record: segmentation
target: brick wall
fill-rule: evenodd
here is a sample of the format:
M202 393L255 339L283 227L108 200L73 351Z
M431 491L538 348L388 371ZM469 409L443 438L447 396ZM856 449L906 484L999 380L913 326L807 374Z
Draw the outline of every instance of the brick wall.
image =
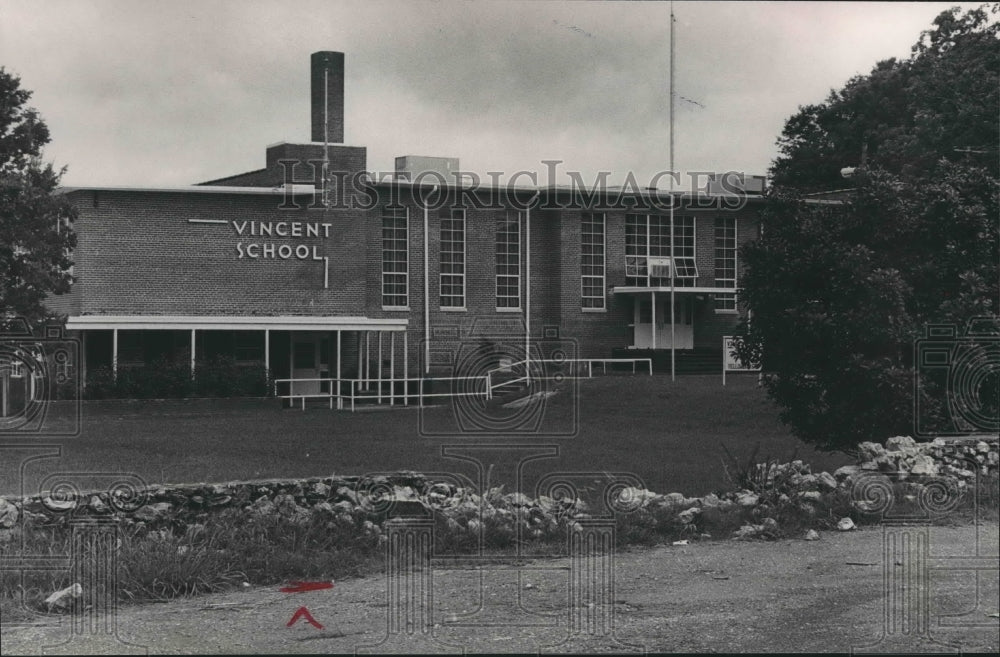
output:
M282 195L271 195L130 191L77 191L70 195L80 210L75 258L78 280L72 296L56 301L76 314L195 315L278 315L359 316L406 319L410 374L419 372L424 334L423 207L406 186L395 190L398 201L408 208L409 268L409 311L383 310L381 289L382 209L391 201L389 186L379 186L378 206L372 209L307 209L311 198L302 199L298 210L281 210ZM532 279L526 282L524 224L521 233L522 312L497 312L495 292L496 219L506 217L506 209L484 196L478 208L466 201L466 309L444 311L439 303L441 215L449 212L456 199L429 211L430 320L436 349L455 352L485 339L506 344L513 353L523 348L525 289L531 283L531 340L538 342L553 328L577 357L608 358L614 348L630 345L634 295L608 293L604 311L583 310L581 302L581 213L580 209L537 210L532 213L531 247ZM732 333L738 316L715 312L712 299L706 293L694 301L696 348L719 348L722 335ZM605 211L606 288L625 285L625 210ZM330 223L329 237L256 237L236 235L232 221L290 221ZM330 289L323 289L324 263L310 260L237 258L238 242L316 246L320 255L329 257ZM697 211L696 254L699 271L698 286L714 287L714 220L720 211ZM738 246L758 236L756 211L748 208L738 214ZM344 363L355 366L360 343L353 339L344 345ZM394 345L398 369L402 367L403 344L400 333ZM189 219L226 220L226 224L189 224ZM384 360L388 369L390 337L383 336ZM452 365L442 364L434 371L443 375Z
M364 315L366 289L361 266L368 245L364 231L364 213L356 210L279 210L281 195L214 194L128 191L78 191L69 195L81 212L76 224L78 244L74 253L75 269L83 293L79 310L83 314L166 315ZM330 258L330 289L323 289L324 262L293 259L238 259L237 244L253 242L316 246L318 255ZM276 221L325 222L330 224L329 237L254 237L237 235L231 221ZM226 220L226 224L189 223L189 219Z

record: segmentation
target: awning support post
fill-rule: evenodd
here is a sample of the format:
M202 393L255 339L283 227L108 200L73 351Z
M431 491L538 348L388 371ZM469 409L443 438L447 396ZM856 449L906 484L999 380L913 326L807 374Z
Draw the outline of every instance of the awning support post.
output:
M112 329L112 369L113 377L117 380L118 364L118 329Z
M264 352L265 368L269 377L271 376L270 367L270 329L264 329Z
M651 346L654 351L657 347L657 332L656 328L657 322L656 292L654 290L651 294Z
M87 338L86 340L87 331L81 331L80 334L81 338L80 359L81 366L80 369L80 383L82 389L86 389L87 377Z

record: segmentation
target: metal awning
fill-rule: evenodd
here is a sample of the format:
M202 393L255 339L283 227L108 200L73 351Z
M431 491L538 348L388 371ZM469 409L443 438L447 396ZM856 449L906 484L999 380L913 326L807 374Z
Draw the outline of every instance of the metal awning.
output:
M66 326L67 330L248 330L327 331L335 330L358 331L406 331L408 323L407 319L332 316L177 316L135 315L85 315L68 317Z
M704 287L676 287L672 288L669 286L613 286L611 290L613 294L632 294L656 292L670 293L672 289L674 293L727 294L734 294L738 291L734 288Z

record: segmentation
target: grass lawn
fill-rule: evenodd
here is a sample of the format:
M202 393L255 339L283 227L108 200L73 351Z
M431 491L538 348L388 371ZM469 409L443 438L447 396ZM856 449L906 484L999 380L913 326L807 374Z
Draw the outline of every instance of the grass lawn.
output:
M24 462L27 457L45 452L40 447L0 449L0 494L18 493L22 479L26 495L36 493L45 477L53 473L131 473L151 484L361 474L398 470L459 473L477 479L474 463L442 456L442 445L455 445L482 464L482 471L490 470L490 485L504 484L512 491L517 462L547 445L555 446L559 455L523 463L524 492L532 494L539 478L553 472L577 473L570 480L585 480L589 473L612 472L633 474L652 490L697 495L728 487L722 466L723 443L736 455L746 457L760 441L759 461L769 456L785 461L795 456L813 465L813 471L831 470L851 461L844 455L818 452L796 440L778 420L778 413L751 376L733 376L724 389L719 376L653 377L605 377L560 384L556 395L519 413L538 422L530 430L490 436L456 423L454 401L441 399L433 409L367 408L354 413L318 406L283 410L277 400L197 400L84 402L81 436L61 441L61 457ZM69 478L103 487L104 475L77 474ZM494 407L480 412L510 416L519 412Z

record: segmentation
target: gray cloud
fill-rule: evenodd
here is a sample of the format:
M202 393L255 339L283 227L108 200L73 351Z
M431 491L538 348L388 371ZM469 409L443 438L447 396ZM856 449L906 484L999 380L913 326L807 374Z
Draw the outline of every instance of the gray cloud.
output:
M54 134L46 156L69 167L65 184L181 185L262 166L267 143L306 140L309 135L308 55L315 50L343 50L347 55L346 142L369 147L369 168L388 170L394 156L409 153L457 156L473 171L542 169L541 159L558 158L590 177L602 168L647 178L668 165L669 5L665 3L365 2L83 2L3 0L0 4L0 63L21 76ZM675 118L678 169L737 169L763 173L774 154L774 142L786 118L801 104L816 102L856 73L867 73L880 58L903 57L936 14L953 3L677 3L677 93L700 104L679 103Z

